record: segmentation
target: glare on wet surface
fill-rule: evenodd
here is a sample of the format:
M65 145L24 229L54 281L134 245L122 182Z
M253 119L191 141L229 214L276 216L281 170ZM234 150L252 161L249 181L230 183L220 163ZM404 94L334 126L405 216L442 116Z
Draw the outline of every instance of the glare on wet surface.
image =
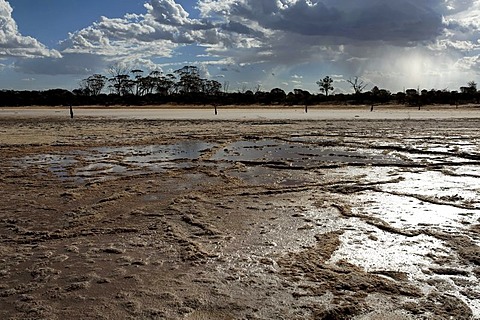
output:
M249 185L270 185L279 188L309 187L314 199L316 193L323 193L351 204L354 217L339 217L318 209L313 209L306 204L301 214L305 222L298 225L285 225L274 228L265 223L265 233L276 240L266 245L261 241L245 244L252 253L252 257L280 252L282 248L296 244L297 248L311 244L312 234L342 230L341 245L328 262L334 264L343 259L370 271L392 271L406 273L411 281L428 290L428 280L439 277L425 272L439 260L449 256L449 264L440 266L460 269L470 274L474 266L461 260L447 242L435 236L435 232L446 234L466 234L476 245L480 244L478 236L468 231L469 227L480 222L480 166L475 159L478 146L454 140L444 147L437 142L430 144L425 139L410 141L416 150L389 150L386 143L370 145L359 140L358 145L346 144L332 145L328 140L297 136L291 140L269 139L249 139L217 143L202 141L189 141L160 145L92 148L63 154L44 154L17 159L10 165L16 170L31 166L42 168L59 179L80 183L143 174L153 171L188 168L194 166L213 166ZM452 282L448 291L465 301L473 310L476 317L480 317L480 304L460 294L463 288ZM402 232L394 233L367 222L363 217L376 219ZM275 210L283 215L292 214L289 210L273 207L268 210ZM145 196L145 201L152 201L162 197L158 195ZM476 277L459 275L474 283L478 284ZM389 146L399 146L396 141ZM417 233L412 236L402 233Z
M427 167L414 169L369 167L371 168L338 169L335 174L344 179L351 177L357 180L358 185L371 185L363 190L346 196L352 204L353 215L377 220L387 224L392 230L383 230L359 221L354 230L346 230L342 237L342 245L331 258L332 263L344 259L372 272L381 270L406 272L411 280L426 290L431 290L431 283L441 282L449 285L441 289L463 300L472 310L475 318L480 318L480 302L462 294L466 288L457 281L453 281L452 276L430 273L429 268L451 268L459 272L458 278L462 278L472 291L478 290L479 281L472 272L476 265L466 262L457 255L446 238L466 235L472 244L480 245L480 238L477 233L470 232L469 228L480 223L480 180L475 175L480 168L476 165L469 165L464 168L456 166L444 168ZM426 160L430 161L429 155L425 155ZM413 161L419 161L413 156Z
M116 177L138 175L150 171L159 171L178 168L184 168L190 166L191 160L198 160L204 151L209 150L213 145L209 143L193 141L186 141L170 145L163 145L116 147L107 147L95 148L58 155L54 154L49 154L29 156L16 160L11 166L17 170L21 170L22 167L30 167L35 166L46 169L57 177L63 180L69 180L77 182L114 179Z
M227 145L213 156L212 160L240 161L243 162L253 161L261 163L263 162L270 163L270 162L292 166L314 167L317 164L335 163L346 164L399 164L403 163L402 159L369 150L363 150L341 147L319 145L312 143L305 143L297 139L290 141L272 140L244 141L237 141Z

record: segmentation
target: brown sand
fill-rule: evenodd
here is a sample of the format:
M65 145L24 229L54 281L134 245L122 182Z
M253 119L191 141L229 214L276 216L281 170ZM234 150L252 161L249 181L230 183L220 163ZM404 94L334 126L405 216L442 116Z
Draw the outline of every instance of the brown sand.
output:
M382 182L365 183L360 174L354 179L339 175L337 169L371 168L377 165L343 162L313 163L305 159L296 164L268 159L229 160L214 157L222 152L228 153L234 141L294 141L300 137L316 137L315 148L338 145L346 150L360 146L388 152L411 153L406 140L417 137L461 137L461 141L480 141L477 131L480 120L336 120L302 121L261 119L244 121L110 119L102 117L43 117L4 116L0 121L0 189L0 319L125 319L470 319L474 314L468 301L479 298L479 223L467 225L453 234L424 229L406 230L395 227L380 218L352 212L356 205L353 196L366 190L378 191ZM361 224L387 236L413 237L424 234L444 242L450 250L445 256L432 251L430 269L425 265L426 283L414 279L407 273L391 269L367 270L351 261L330 259L342 244L342 236ZM154 153L149 146L162 146L175 155L171 158L148 158ZM446 280L460 284L463 292L457 296L447 293ZM166 148L186 141L208 143L200 147L187 145L186 150ZM418 165L417 170L438 170L438 166ZM403 164L391 167L398 172L412 166ZM140 165L135 156L149 159L147 165ZM393 183L400 181L383 177Z

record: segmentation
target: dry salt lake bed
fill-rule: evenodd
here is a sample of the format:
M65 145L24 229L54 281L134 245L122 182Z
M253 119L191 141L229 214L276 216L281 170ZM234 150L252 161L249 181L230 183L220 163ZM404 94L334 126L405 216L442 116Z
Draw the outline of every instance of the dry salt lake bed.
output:
M0 318L5 319L360 319L480 319L480 120L429 116L424 118L370 116L367 120L353 113L342 119L205 119L139 119L81 115L76 117L17 115L0 117Z

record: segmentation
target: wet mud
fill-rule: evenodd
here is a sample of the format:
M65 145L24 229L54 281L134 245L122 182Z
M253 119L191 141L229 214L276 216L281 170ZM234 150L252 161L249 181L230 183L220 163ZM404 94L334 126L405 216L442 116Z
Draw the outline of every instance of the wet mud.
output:
M0 156L0 319L60 319L64 318L129 319L480 319L480 120L460 120L204 121L122 120L82 118L71 121L56 119L1 119Z

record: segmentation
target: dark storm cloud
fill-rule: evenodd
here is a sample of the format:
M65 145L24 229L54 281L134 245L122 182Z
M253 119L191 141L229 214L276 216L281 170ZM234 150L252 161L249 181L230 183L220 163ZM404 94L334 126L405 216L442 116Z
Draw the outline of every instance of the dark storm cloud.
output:
M49 58L23 59L16 62L15 67L18 71L31 74L57 75L62 74L72 74L85 75L89 74L99 66L102 62L102 58L96 55L86 54L64 53L62 59Z
M238 22L232 21L229 22L223 25L220 25L220 28L225 31L228 31L237 33L241 34L250 35L258 34L256 31L244 24Z
M310 1L306 0L292 1L260 0L231 1L228 9L219 7L223 10L229 10L228 20L243 20L245 25L250 21L255 22L265 28L278 31L284 31L303 35L316 36L341 37L356 40L402 41L406 42L428 40L433 39L441 34L444 27L443 22L440 1L422 1L404 0L388 1L368 0L356 1L338 0ZM215 11L215 3L207 0L201 7L207 12Z
M268 47L273 37L290 33L292 37L317 37L317 43L355 43L355 41L378 41L401 45L422 41L432 40L441 35L445 27L441 12L446 10L444 0L425 0L421 2L410 0L383 1L379 0L324 0L320 1L298 0L201 0L197 4L203 19L191 18L188 12L173 0L152 0L145 4L148 13L142 15L127 15L123 18L115 19L103 17L91 26L73 33L65 44L74 50L98 51L102 53L114 55L124 51L119 46L126 46L131 51L132 46L149 48L152 43L168 48L186 44L217 45L231 48L238 47ZM163 50L167 56L170 50Z

